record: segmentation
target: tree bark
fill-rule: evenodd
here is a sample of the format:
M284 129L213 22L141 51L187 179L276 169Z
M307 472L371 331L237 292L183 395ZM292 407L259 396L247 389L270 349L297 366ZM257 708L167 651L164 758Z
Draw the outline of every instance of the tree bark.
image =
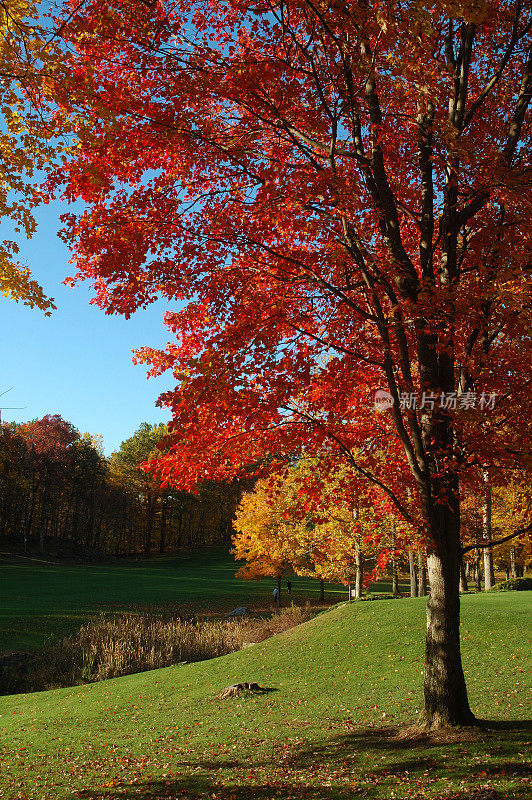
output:
M392 595L399 595L399 582L398 577L397 562L396 557L394 552L392 564Z
M278 589L276 601L278 610L280 609L281 603L281 585L282 577L280 574L277 578L277 591Z
M397 563L396 531L395 524L392 523L392 560L391 564L392 574L392 595L399 595L399 585Z
M322 579L320 579L320 600L323 601L324 599L324 580Z
M431 592L427 604L427 626L425 660L424 701L424 722L427 727L436 728L451 725L470 725L475 723L475 718L470 709L461 661L460 644L460 615L459 582L461 556L458 524L450 508L441 508L438 513L439 530L434 531L433 538L437 544L428 551L428 568Z
M510 550L510 567L511 575L512 579L513 579L517 578L516 559L515 557L516 555L515 547L511 547Z

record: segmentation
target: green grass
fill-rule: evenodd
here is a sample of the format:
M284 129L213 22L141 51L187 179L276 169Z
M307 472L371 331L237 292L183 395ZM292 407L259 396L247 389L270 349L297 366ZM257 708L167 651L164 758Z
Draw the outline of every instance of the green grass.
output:
M61 564L29 559L5 559L0 562L0 652L10 650L33 650L42 646L47 639L69 633L92 617L104 611L119 612L177 607L199 610L227 611L238 605L272 608L273 580L243 581L235 577L237 565L226 549L214 548L210 550L125 563L120 561L101 564ZM294 576L292 599L299 604L319 596L318 582ZM337 600L346 595L346 589L337 585L327 587L327 594ZM389 591L388 583L372 584L374 590Z
M327 611L308 623L250 648L212 661L169 668L90 685L0 699L2 800L65 800L76 796L93 800L156 800L170 798L237 800L283 800L363 798L386 800L397 797L481 800L520 799L530 797L525 759L530 735L526 689L530 649L527 634L532 606L532 592L515 593L471 595L463 598L463 658L472 707L480 718L492 720L491 728L474 734L464 730L452 739L412 734L403 739L398 733L417 719L421 708L423 635L425 611L423 599L346 604ZM222 687L246 679L276 691L257 696L218 700Z

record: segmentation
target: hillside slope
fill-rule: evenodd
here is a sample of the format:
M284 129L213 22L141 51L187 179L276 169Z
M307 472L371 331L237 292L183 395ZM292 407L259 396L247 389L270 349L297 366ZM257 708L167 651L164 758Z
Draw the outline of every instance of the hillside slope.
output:
M434 797L451 786L489 782L498 797L523 797L523 737L528 736L526 691L528 646L525 635L532 605L532 592L466 596L463 601L463 637L464 663L472 707L479 717L498 720L499 731L448 744L440 758L438 742L421 738L414 743L396 739L397 727L414 722L421 708L424 599L357 603L337 607L300 627L220 659L165 669L90 685L28 695L1 698L2 770L0 797L61 799L74 796L93 798L200 798L305 797L328 798L345 797L346 790L369 798ZM222 687L245 679L275 690L258 696L218 700ZM502 756L507 768L493 773ZM449 755L454 759L452 775L447 766Z

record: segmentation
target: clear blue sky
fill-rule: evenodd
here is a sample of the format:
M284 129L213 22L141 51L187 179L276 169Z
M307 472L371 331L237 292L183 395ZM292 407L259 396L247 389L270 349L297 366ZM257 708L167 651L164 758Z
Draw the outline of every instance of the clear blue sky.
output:
M146 380L146 367L132 365L132 350L145 345L164 346L170 337L163 324L163 315L168 306L158 303L128 319L115 315L107 315L96 306L90 306L91 293L89 285L85 283L71 289L62 285L64 278L73 272L68 249L58 238L59 216L67 208L56 202L37 211L38 230L32 240L19 239L21 261L27 264L48 295L55 298L57 310L46 319L42 312L0 297L0 391L13 387L12 391L0 398L0 406L27 406L21 411L2 410L2 420L19 422L42 417L45 413L60 414L83 432L102 433L106 453L110 454L144 422L168 422L169 412L156 407L154 403L161 392L173 386L172 375ZM13 238L2 226L1 238Z

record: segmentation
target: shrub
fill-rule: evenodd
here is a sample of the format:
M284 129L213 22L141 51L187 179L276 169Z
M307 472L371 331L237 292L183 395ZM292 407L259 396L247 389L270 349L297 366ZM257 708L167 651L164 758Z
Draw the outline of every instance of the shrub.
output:
M403 598L401 594L384 593L376 594L372 593L368 593L362 596L359 600L368 601L378 600L399 599Z
M532 590L532 578L526 577L521 577L512 579L496 584L493 588L494 591Z

